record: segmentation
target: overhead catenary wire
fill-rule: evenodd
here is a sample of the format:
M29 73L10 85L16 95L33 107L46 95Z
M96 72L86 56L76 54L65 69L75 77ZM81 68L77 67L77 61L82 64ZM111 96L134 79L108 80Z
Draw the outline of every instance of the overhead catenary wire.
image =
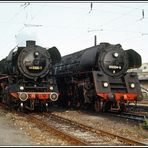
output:
M0 23L10 23L11 21L11 24L13 20L17 18L16 17L20 15L22 13L23 13L24 10L20 4L19 6L18 10L19 9L10 19L3 21L1 19Z
M44 25L33 24L29 23L27 23L22 24L26 27L40 27ZM20 6L24 9L25 9L26 9L26 11L28 11L27 9L26 8L28 7L29 8L30 7L30 3L26 3ZM91 3L90 8L91 8L90 11L91 12L93 7L93 3L91 1L90 5ZM38 15L34 16L30 19L30 23L33 19L34 21L34 18ZM135 9L140 9L138 8L132 8ZM27 16L27 12L26 13ZM27 17L26 18L27 20ZM23 28L24 30L24 27ZM21 30L21 29L20 28L20 30ZM89 31L88 30L88 32L89 32Z
M132 31L128 30L130 31L120 29L122 28L121 25L118 31L117 28L118 30L117 26L115 29L102 29L104 28L100 29L89 29L88 32L97 32L95 31L104 32L111 32L109 31L116 33L122 33L135 34L136 36L136 38L140 38L145 35L148 35L147 31L148 33L148 31L145 30L144 32L144 30L142 31L143 30L139 31L135 30L137 31ZM133 37L127 37L129 38L125 37L127 38L122 39L122 41L129 40L129 39L133 39ZM144 9L139 9L142 10L142 18L144 19L145 18L144 13ZM133 25L131 22L130 25ZM127 25L123 25L126 26L127 29ZM124 37L123 35L122 38ZM125 36L127 36L126 34Z
M138 9L141 10L141 8L135 8L135 7L131 7L131 6L129 6L129 4L132 4L132 3L128 3L128 6L121 5L121 3L118 3L118 5L113 5L117 7L121 7L121 8L127 8L127 9L131 9L132 8L132 9L137 9L138 10ZM143 6L145 10L148 10L148 8L147 9L145 8L146 7L146 5ZM123 4L123 3L122 3ZM148 5L147 6L148 6Z
M133 9L123 14L112 19L108 21L103 24L99 25L98 28L103 27L107 25L109 25L118 20L121 19L126 16L138 9L144 6L142 4L141 6ZM89 26L89 28L90 28L90 27ZM89 32L90 32L90 31L89 30Z
M21 29L19 29L19 31L15 34L15 38L17 38L17 37L21 33L21 31L23 31L25 28L28 28L28 27L41 27L42 25L39 24L31 24L31 21L36 18L35 17L31 17L31 19L29 20L30 23L27 23L27 19L29 19L28 15L31 13L28 12L30 7L30 3L25 3L25 4L21 5L22 7L24 7L24 9L26 9L26 20L25 21L26 23L23 23L24 26L23 27L21 27ZM27 9L26 8L27 8Z
M28 19L28 20L27 24L26 22L21 24L24 25L23 27L23 29L26 24L26 27L33 27L34 25L34 27L38 26L42 27L40 26L44 26L42 25L31 24L31 21L35 19L33 18L37 17L35 15L30 18L32 19ZM24 3L21 8L22 8L26 11L29 11L30 9L30 3L29 5L27 4L25 5ZM93 5L90 5L90 9L92 13L92 8L94 11L94 7L93 3L88 3ZM137 9L142 10L139 8L132 8L136 10ZM93 13L90 14L93 15ZM112 24L112 23L113 22L109 23ZM37 13L36 12L36 14L37 14ZM39 13L38 12L38 14L39 14ZM123 15L124 15L124 14L123 13ZM122 16L122 15L121 14L121 16ZM109 25L109 24L108 23L108 25ZM65 28L66 28L66 27L65 26ZM104 28L103 27L103 29L104 29Z
M44 4L37 12L32 18L31 21L35 19L38 15L40 15L42 10L46 10L44 9L43 8L48 5Z
M93 30L88 30L88 32L98 31L103 32L103 31L106 32L113 32L126 33L136 34L143 35L147 35L147 33L141 32L131 31L121 30L107 29L93 29L95 30L91 29Z

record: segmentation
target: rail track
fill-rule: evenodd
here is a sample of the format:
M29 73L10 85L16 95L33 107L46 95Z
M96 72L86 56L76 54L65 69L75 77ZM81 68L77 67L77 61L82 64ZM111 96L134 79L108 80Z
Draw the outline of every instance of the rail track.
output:
M130 145L137 146L135 145L141 146L148 145L144 143L143 143L130 139L125 138L121 136L115 135L108 132L97 129L95 129L86 125L73 121L70 120L54 114L52 113L31 113L27 114L19 112L14 112L21 116L26 117L26 119L30 122L34 123L39 129L42 129L50 133L51 134L53 134L65 141L67 141L70 145L83 146L91 146L110 145Z
M79 123L62 117L54 114L52 113L31 113L27 114L23 113L18 113L17 111L17 114L21 116L26 117L28 121L33 123L39 128L45 130L51 134L53 134L67 142L71 145L82 146L95 146L114 145L123 145L142 146L146 145L146 144L130 139L125 138L121 136L115 135L101 130L95 129L91 127Z
M148 119L148 106L137 106L131 105L133 106L128 106L128 108L126 112L122 112L120 113L116 111L100 112L96 112L92 110L85 110L83 109L81 110L87 114L96 115L96 116L100 115L104 115L117 117L124 118L135 121L136 122L145 122L145 119Z
M95 129L86 125L78 123L79 122L72 121L68 119L62 117L58 115L56 115L52 113L44 113L43 115L51 121L54 125L54 127L57 123L57 126L56 127L61 129L67 132L70 131L71 133L71 129L74 129L74 134L72 131L72 135L77 136L78 136L78 139L81 139L87 143L87 145L146 145L146 144L130 139L128 139L124 137L113 134L102 130ZM60 126L59 124L60 122Z
M95 115L96 116L101 115L110 116L108 117L112 116L115 117L128 119L139 123L140 122L141 123L145 122L145 119L148 119L148 113L146 112L134 112L136 111L129 112L125 112L121 113L110 111L112 112L108 112L98 113L94 111L82 111L88 114Z
M139 112L131 113L125 113L127 112L120 114L112 112L108 113L102 113L105 115L110 115L111 116L123 118L131 120L138 122L142 122L141 123L145 122L145 119L148 119L148 115L144 113L142 114L137 113Z
M79 124L77 124L69 120L67 120L65 119L52 114L47 113L41 114L33 114L26 115L26 118L30 121L36 124L39 128L44 128L42 129L49 131L51 134L51 131L58 136L64 140L68 141L71 145L88 146L93 145L91 146L100 145L111 145L114 143L110 141L114 140L115 141L114 145L126 145L128 144L124 144L122 141L118 141L117 138L111 138L108 136L104 135L103 136L101 132L95 132L95 130L89 129ZM135 145L141 145L139 143ZM117 141L119 142L116 142Z
M34 114L22 114L22 113L20 114L24 116L28 119L29 123L31 120L31 122L36 124L38 127L39 128L43 129L50 133L51 133L60 138L64 140L65 142L65 140L72 145L85 145L83 146L87 145L87 143L83 141L81 141L81 140L77 138L72 136L69 134L65 132L63 132L52 125L51 126L50 122L44 121L42 116L41 118L41 114L40 116L37 114L32 113Z
M40 114L40 118L37 113L32 113L28 112L24 113L23 112L19 112L13 109L13 110L10 111L13 112L13 113L19 115L17 116L22 116L26 118L28 121L29 122L34 123L37 127L38 128L46 131L60 138L64 141L66 141L71 145L81 146L82 145L86 146L88 144L86 143L85 142L80 140L81 139L77 139L77 138L70 135L59 130L53 126L49 124L49 122L41 120L41 116ZM0 102L0 105L4 110L9 111L11 110L5 105L1 103Z
M135 111L140 112L148 112L148 104L142 104L134 105L136 104L131 104L127 106L127 111L134 111L137 112Z
M133 120L139 122L145 122L145 119L148 119L148 106L142 105L129 105L126 112L123 112L119 114L120 113L114 112L109 112L110 115L119 117L124 118L131 120Z

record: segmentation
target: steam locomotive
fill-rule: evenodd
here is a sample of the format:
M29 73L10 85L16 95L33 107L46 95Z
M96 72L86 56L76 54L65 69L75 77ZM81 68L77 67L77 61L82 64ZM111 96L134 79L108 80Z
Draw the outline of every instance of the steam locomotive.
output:
M124 50L120 44L112 44L105 42L100 43L100 44L62 57L61 62L57 63L54 68L55 68L55 72L58 86L60 94L60 97L58 101L59 106L79 108L84 107L82 108L89 109L93 109L98 112L115 111L121 112L126 110L126 105L130 102L134 102L135 104L142 99L140 84L138 78L137 73L133 72L128 72L128 69L141 67L142 61L141 56L133 49Z
M7 57L0 61L0 99L2 103L6 104L11 108L13 107L19 109L20 111L40 109L48 109L48 105L53 101L57 101L58 99L59 94L56 82L53 71L53 68L54 64L55 64L61 60L61 56L59 50L55 47L54 47L47 49L37 45L35 41L29 40L30 41L26 41L26 47L17 47L11 50L11 51Z

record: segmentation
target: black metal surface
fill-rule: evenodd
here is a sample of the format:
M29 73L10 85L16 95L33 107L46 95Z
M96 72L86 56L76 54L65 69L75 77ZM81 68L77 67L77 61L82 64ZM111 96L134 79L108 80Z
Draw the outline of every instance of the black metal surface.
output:
M50 73L51 74L53 70L53 65L61 60L61 56L57 48L55 47L50 48L50 50L42 47L35 44L35 41L26 41L26 47L16 47L13 49L12 49L7 58L4 59L0 61L0 73L3 74L15 74L24 76L30 79L36 79L37 77L41 77L41 78Z
M130 68L135 68L140 66L141 64L141 58L139 54L133 50L132 49L128 50L124 50L120 44L115 44L115 45L107 43L100 43L99 45L93 46L89 48L87 48L78 52L64 56L62 58L61 62L56 65L55 67L57 74L64 72L65 73L70 72L68 71L74 72L78 72L89 71L94 70L101 71L106 74L113 77L122 75ZM134 60L131 64L132 59ZM136 62L136 58L138 58L137 60Z
M132 49L127 50L125 52L127 53L129 62L129 68L138 68L142 65L142 61L141 57L137 52Z

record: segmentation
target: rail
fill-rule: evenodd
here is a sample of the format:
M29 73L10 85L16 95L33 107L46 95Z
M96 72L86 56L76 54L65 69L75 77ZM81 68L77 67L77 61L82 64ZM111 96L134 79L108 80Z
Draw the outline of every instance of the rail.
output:
M50 116L48 113L44 113L45 116L47 117L51 116L65 122L68 122L70 124L75 125L81 128L82 129L84 129L100 135L100 134L108 137L109 135L111 138L115 138L117 139L121 142L126 143L128 145L140 145L142 146L147 145L147 144L139 142L140 141L137 141L130 139L117 135L98 129L95 129L89 126L85 125L81 123L75 122L77 121L72 121L63 117L62 117L58 115L53 114L55 113L50 113Z
M81 140L74 137L66 133L61 131L56 128L55 128L51 125L49 123L45 122L44 121L37 118L31 114L26 114L28 115L24 114L23 116L25 115L26 119L27 118L30 123L31 120L31 122L36 124L38 127L47 131L50 133L52 132L57 136L63 139L64 140L68 141L68 143L71 143L73 145L80 145L78 146L85 145L83 146L88 145L86 142L81 141Z

